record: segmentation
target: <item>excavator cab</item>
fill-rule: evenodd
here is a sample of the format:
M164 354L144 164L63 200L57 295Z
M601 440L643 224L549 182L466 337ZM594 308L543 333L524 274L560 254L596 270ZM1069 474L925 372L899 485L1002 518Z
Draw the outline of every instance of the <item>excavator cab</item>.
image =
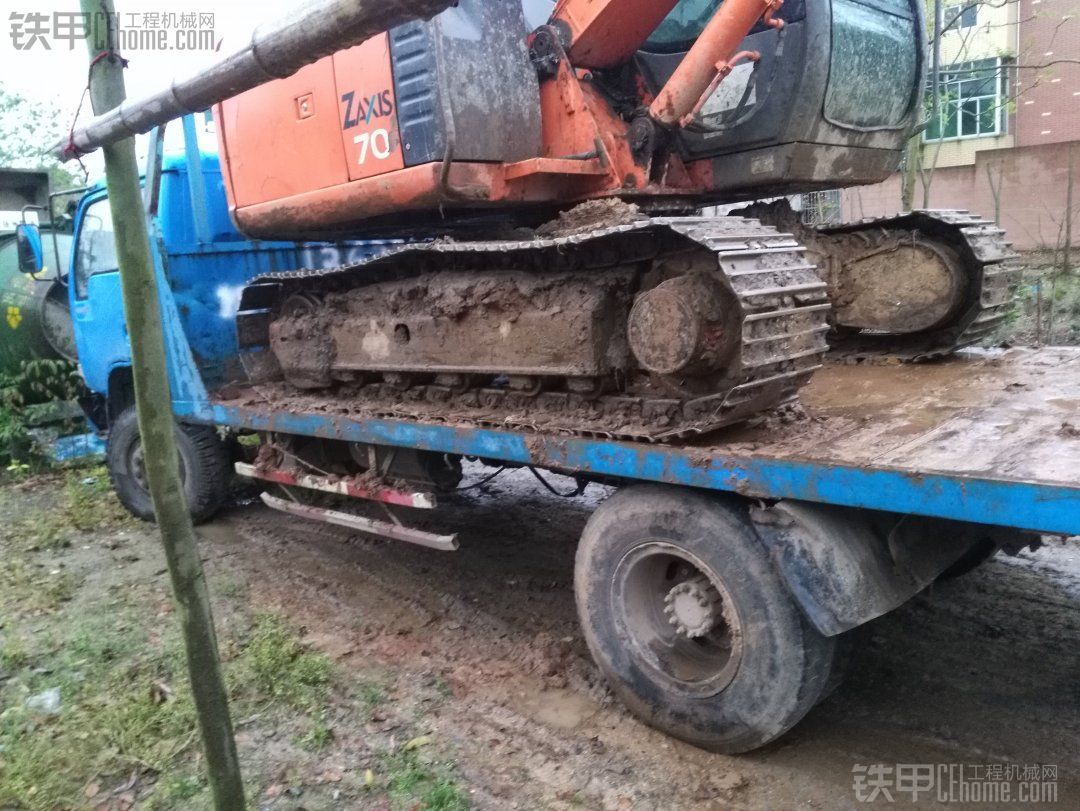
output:
M785 23L780 29L758 22L740 48L761 55L757 61L741 61L712 94L690 124L679 132L678 146L685 161L710 160L715 187L733 201L880 182L897 169L905 142L921 117L925 67L922 4L913 0L786 0L775 16ZM681 0L637 53L635 61L648 91L655 95L668 80L724 0Z

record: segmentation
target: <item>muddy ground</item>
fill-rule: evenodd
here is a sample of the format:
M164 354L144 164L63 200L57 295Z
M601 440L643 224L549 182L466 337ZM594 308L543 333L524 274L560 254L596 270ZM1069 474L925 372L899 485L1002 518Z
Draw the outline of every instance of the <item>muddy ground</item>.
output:
M1080 546L1056 544L1017 559L998 559L960 581L943 584L867 629L866 642L846 684L785 738L765 751L737 758L707 754L643 727L612 699L593 667L576 624L572 590L573 555L577 536L605 489L595 486L581 499L555 499L525 472L509 473L476 491L461 494L436 515L440 526L460 533L461 551L442 554L283 518L256 505L233 510L204 531L213 564L243 575L256 601L277 608L304 625L313 644L348 666L377 664L393 671L401 703L417 700L409 693L435 677L446 681L453 695L427 714L431 733L447 743L479 808L595 807L599 808L828 807L853 804L852 767L860 763L1046 763L1059 765L1061 800L1080 805L1080 604Z
M857 764L1056 764L1060 807L1080 807L1080 543L1055 542L1017 558L998 558L962 579L938 585L897 612L869 625L847 682L784 738L764 750L737 758L708 754L640 725L613 699L591 662L576 623L571 581L576 540L591 511L610 491L593 484L584 496L561 500L544 491L527 471L517 471L445 500L428 525L459 533L461 551L445 553L379 540L273 513L256 502L238 503L200 531L211 585L227 583L232 603L215 594L220 623L229 626L235 610L279 612L300 630L305 644L330 656L341 671L380 679L381 699L373 711L358 712L353 704L332 701L325 717L328 742L314 753L295 747L256 717L241 721L240 749L257 809L460 807L408 802L363 787L365 770L383 768L371 756L420 735L449 764L462 796L478 809L856 808L852 771ZM42 564L65 567L83 581L119 588L117 577L154 578L155 599L164 598L163 568L153 533L141 525L105 531Z

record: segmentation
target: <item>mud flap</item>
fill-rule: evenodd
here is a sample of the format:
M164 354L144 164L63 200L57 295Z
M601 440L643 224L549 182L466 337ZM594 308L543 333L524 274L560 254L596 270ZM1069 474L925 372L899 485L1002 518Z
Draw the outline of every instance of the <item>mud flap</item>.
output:
M1015 538L1016 532L987 526L922 517L788 501L766 508L753 508L750 513L758 533L793 597L811 622L825 636L835 636L881 616L905 603L934 581L974 545L989 538L999 545Z

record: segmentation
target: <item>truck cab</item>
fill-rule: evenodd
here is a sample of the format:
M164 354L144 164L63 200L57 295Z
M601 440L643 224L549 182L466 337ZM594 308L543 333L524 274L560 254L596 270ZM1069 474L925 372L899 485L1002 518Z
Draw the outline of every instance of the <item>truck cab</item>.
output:
M207 151L165 154L161 161L156 195L148 195L151 246L159 282L170 287L174 313L163 313L164 318L176 317L190 347L192 358L205 385L212 390L240 377L235 319L241 289L252 278L271 271L334 265L367 255L384 243L308 243L251 241L238 232L230 218L217 154ZM100 180L80 200L75 214L68 291L75 341L82 375L93 396L90 419L103 431L133 404L131 361L111 215L105 182ZM176 369L170 368L174 396L185 389Z
M193 116L184 118L182 149L167 153L160 129L152 134L147 167L142 179L152 255L164 328L173 408L179 417L178 442L189 504L196 519L209 517L223 498L230 459L215 429L187 423L182 416L206 399L207 392L227 389L230 383L244 379L236 320L242 288L255 277L276 271L333 267L362 260L393 245L394 241L287 242L250 240L237 230L230 217L217 153L202 147ZM104 179L87 188L74 207L68 262L51 280L70 316L71 340L88 393L80 402L88 420L99 436L107 439L107 463L121 501L136 515L149 519L154 516L142 467L141 446L134 406L134 381L111 209ZM34 279L41 275L52 257L53 241L31 223L23 223L14 239L18 269Z

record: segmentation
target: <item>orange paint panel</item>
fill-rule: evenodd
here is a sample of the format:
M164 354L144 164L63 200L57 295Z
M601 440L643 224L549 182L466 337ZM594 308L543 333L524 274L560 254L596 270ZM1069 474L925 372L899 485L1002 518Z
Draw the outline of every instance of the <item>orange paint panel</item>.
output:
M393 174L345 182L333 188L321 189L235 210L234 215L240 230L248 236L259 238L299 238L322 232L349 231L365 220L382 216L433 210L445 204L468 205L486 205L492 200L492 188L501 173L500 164L455 163L443 185L441 164L429 163L401 170Z
M380 34L358 46L336 53L333 58L337 89L340 138L346 156L349 180L357 180L402 169L404 162L398 127L388 36Z
M592 68L612 67L627 62L643 44L676 4L676 0L559 0L552 17L567 24L570 30L571 45L567 50L573 64L579 67Z
M233 204L240 207L267 202L311 190L339 185L349 180L341 141L332 60L325 58L303 68L291 77L270 82L222 103L219 109L220 139L226 145Z

